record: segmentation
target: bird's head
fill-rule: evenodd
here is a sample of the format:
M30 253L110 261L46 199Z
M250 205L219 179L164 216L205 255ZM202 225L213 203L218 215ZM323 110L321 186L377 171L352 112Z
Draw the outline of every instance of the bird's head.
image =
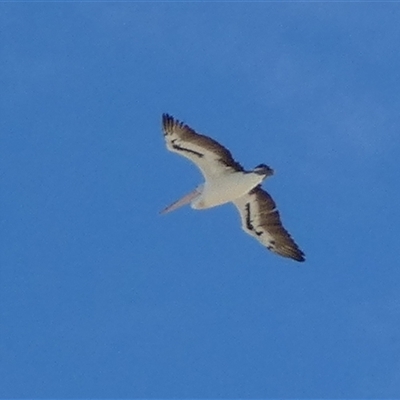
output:
M253 172L258 174L260 175L264 175L265 178L274 174L274 170L265 164L260 164L254 168Z

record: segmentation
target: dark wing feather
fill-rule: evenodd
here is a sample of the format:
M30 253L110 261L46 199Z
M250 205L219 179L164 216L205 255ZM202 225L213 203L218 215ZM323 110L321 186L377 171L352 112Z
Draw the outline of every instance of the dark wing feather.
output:
M164 135L168 149L181 155L193 161L201 170L205 178L222 174L228 170L243 171L243 167L237 162L233 158L229 150L210 137L197 133L187 125L167 114L163 114L162 119L162 126Z
M275 203L271 196L258 185L246 195L234 201L234 203L238 209L241 216L243 230L247 233L254 237L270 250L282 256L291 258L297 261L305 261L305 255L294 241L291 236L283 226Z

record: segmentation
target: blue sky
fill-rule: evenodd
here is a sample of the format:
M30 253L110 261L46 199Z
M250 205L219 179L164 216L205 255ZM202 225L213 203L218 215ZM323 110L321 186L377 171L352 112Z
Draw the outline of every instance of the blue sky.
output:
M0 377L0 397L108 398L325 398L400 397L400 270L399 260L400 52L400 6L395 3L198 3L4 3L0 4L1 154ZM160 128L162 112L167 112L226 145L238 161L249 169L264 162L277 172L263 184L278 204L284 224L307 255L307 261L301 265L272 254L240 230L239 216L232 204L201 212L186 208L161 217L157 212L203 181L199 171L185 159L166 151Z

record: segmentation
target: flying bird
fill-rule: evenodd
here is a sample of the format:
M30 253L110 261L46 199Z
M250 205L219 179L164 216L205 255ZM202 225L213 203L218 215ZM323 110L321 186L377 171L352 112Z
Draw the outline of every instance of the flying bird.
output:
M275 203L271 196L261 188L261 183L275 172L271 168L264 164L259 165L251 171L246 171L232 156L229 150L210 137L197 133L187 125L167 114L162 114L162 129L168 150L179 154L194 162L206 180L193 191L164 209L161 213L168 213L190 202L193 209L205 209L231 202L235 205L239 212L243 230L255 238L274 253L300 262L305 260L304 254L283 226Z

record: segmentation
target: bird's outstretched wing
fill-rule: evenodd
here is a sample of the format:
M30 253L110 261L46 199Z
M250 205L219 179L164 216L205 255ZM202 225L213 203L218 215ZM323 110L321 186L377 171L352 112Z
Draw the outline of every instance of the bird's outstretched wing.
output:
M196 164L206 179L212 178L223 174L227 172L238 171L244 171L243 167L237 162L233 158L229 150L210 137L197 133L187 125L167 114L163 114L162 119L162 127L168 150L179 154L187 158Z
M259 186L257 186L244 196L235 200L234 203L240 214L242 223L242 227L244 231L254 237L270 250L282 256L290 258L300 262L305 260L305 255L299 248L290 235L283 226L281 222L280 216L275 203L271 196Z

